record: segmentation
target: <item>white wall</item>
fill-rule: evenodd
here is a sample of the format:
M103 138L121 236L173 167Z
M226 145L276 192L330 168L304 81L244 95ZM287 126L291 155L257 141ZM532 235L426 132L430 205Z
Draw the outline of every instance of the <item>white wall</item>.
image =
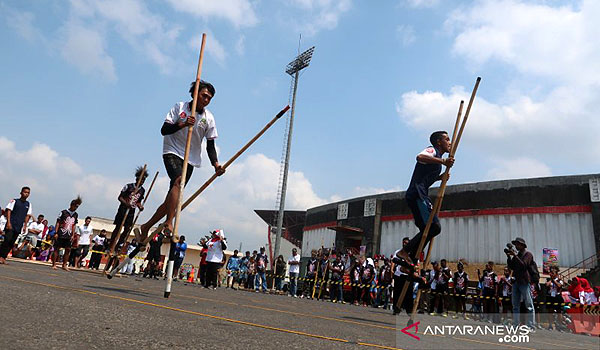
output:
M335 243L336 231L325 228L316 229L304 231L303 236L302 244L301 257L310 257L312 249L320 249L322 246L326 248L332 248Z
M541 268L542 261L542 248L557 248L559 252L559 266L572 266L595 253L595 246L591 213L543 214L488 215L444 218L440 220L442 227L442 233L436 238L432 253L432 259L438 260L444 258L453 261L463 258L470 262L482 263L491 260L497 263L506 264L506 257L503 251L506 244L517 237L523 237L527 243L529 249L534 255L536 261ZM412 220L382 221L381 240L381 253L388 256L401 246L401 239L406 236L413 237L418 231Z

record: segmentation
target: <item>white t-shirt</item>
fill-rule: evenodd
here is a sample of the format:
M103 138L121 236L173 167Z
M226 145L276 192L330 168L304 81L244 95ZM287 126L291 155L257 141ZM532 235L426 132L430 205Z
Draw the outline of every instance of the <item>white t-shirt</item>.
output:
M221 241L216 241L211 240L207 244L208 247L206 261L209 262L217 263L221 263L223 259L223 253Z
M28 234L36 235L38 237L36 238L42 239L42 235L44 230L44 224L42 223L38 223L34 221L28 225L27 230ZM28 231L33 229L36 230L40 230L40 233L36 234L33 233Z
M93 232L93 228L91 225L87 226L83 225L85 226L79 226L77 232L77 233L80 237L79 238L79 245L89 245L90 243L90 237Z
M0 230L4 231L6 223L7 223L7 220L5 216L3 215L1 215L0 218Z
M407 275L407 274L401 271L401 266L398 264L396 264L394 274L395 276L399 276L399 277L403 275ZM399 249L395 251L393 257L397 256L398 252L400 252L400 249Z
M298 264L290 264L289 271L289 273L299 273L300 269L300 265ZM288 261L288 263L291 262L300 262L300 255L298 254L296 255L291 255Z
M203 139L206 138L207 140L216 139L218 135L214 118L211 112L205 108L203 114L196 114L196 123L193 129L189 158L189 163L195 167L200 167L201 163L201 152ZM187 140L187 127L181 129L174 133L163 137L163 154L175 154L183 159L185 154L185 147ZM171 124L175 124L180 121L185 121L191 113L191 107L190 102L177 102L165 117L165 122Z
M101 236L97 235L91 240L96 244L101 246L102 245L103 245L106 238Z

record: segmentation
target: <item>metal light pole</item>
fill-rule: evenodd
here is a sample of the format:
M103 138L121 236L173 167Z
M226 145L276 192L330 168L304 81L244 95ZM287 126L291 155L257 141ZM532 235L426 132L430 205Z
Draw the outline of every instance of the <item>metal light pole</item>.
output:
M285 199L286 195L289 164L292 136L293 124L295 109L296 95L300 71L308 66L312 57L315 47L313 46L299 55L286 66L286 73L293 77L294 81L293 93L289 127L287 134L287 141L283 175L279 197L279 209L277 217L277 227L273 261L278 258L279 254L281 239L283 228L283 224L285 205ZM274 261L272 263L274 267Z

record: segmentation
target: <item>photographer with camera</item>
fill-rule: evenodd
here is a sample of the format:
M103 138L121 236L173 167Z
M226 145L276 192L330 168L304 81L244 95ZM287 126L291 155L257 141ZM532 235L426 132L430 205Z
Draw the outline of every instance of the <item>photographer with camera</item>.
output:
M512 289L513 325L518 326L520 322L520 304L523 300L527 313L527 325L533 330L535 312L530 287L530 283L539 283L539 274L536 263L534 261L532 253L526 250L527 246L523 238L517 237L511 244L507 244L507 248L503 250L507 256L507 265L513 272L513 276L515 279Z

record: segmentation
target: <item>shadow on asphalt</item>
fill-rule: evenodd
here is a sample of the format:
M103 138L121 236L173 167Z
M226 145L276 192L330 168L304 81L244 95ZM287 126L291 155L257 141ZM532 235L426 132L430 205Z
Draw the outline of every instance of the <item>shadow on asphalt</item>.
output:
M84 285L83 287L89 288L97 290L102 290L116 292L132 295L141 296L152 297L156 296L154 294L138 291L125 289L121 288L117 288L100 286L88 285Z
M344 319L348 319L358 321L362 321L380 324L391 326L396 326L396 323L385 322L383 321L373 320L365 318L349 316L343 316L340 318Z

